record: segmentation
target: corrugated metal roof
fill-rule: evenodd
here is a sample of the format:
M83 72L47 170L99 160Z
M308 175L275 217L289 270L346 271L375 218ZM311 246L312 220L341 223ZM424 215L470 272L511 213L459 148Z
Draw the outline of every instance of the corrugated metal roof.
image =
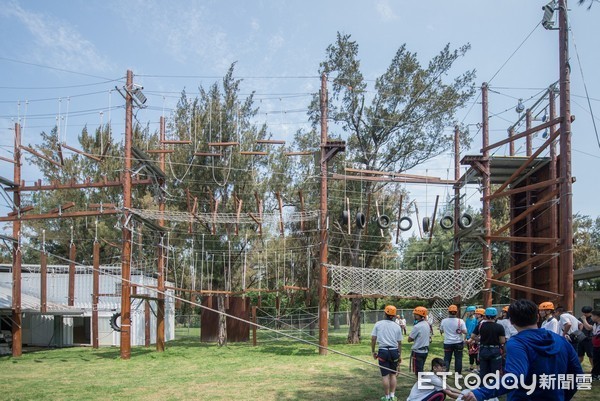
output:
M83 310L78 308L54 303L50 302L46 302L47 310L46 315L83 315ZM21 295L21 311L27 313L40 313L41 303L40 299L34 296L23 293ZM0 311L12 311L12 288L0 285Z
M502 184L508 180L515 171L522 166L529 157L525 156L490 156L491 184ZM536 159L526 167L524 171L510 184L514 186L540 168L546 165L550 162L550 158L542 157ZM460 187L466 184L477 184L481 182L481 174L475 168L470 167L467 172L463 176L459 182Z

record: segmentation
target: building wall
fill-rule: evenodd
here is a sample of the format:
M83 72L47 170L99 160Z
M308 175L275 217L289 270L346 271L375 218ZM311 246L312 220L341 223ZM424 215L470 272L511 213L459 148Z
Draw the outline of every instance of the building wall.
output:
M62 326L60 340L56 338L57 331L54 327L55 316L26 313L23 320L23 344L39 346L58 345L73 345L73 319L67 316L62 318ZM100 346L120 346L120 333L113 330L110 326L110 319L114 313L120 312L121 306L120 289L121 282L120 277L100 275L99 294L115 294L115 296L102 296L99 300L98 336ZM92 274L75 274L75 292L74 307L83 309L83 316L91 318L92 312ZM50 266L47 278L47 301L64 305L68 304L68 274L62 273L52 273ZM145 345L145 301L132 297L131 312L132 321L131 346ZM174 291L168 291L165 300L165 341L175 339L175 304L172 296ZM22 293L40 298L40 273L22 273ZM156 316L157 306L156 301L150 301L151 306L150 321L150 334L152 344L156 343ZM133 283L145 286L157 286L157 279L137 275L130 278ZM0 282L10 286L12 282L12 272L0 272ZM137 287L137 294L145 294L156 298L156 293L151 289ZM90 335L90 346L92 340Z
M576 291L575 294L574 310L574 314L577 318L581 316L581 308L584 306L590 306L597 310L600 310L600 291Z

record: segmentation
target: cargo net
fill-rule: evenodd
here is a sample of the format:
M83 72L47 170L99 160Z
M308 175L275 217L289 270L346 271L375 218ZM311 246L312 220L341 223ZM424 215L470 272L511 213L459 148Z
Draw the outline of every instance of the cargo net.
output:
M332 265L326 265L331 275L331 285L327 287L342 295L357 294L367 296L388 296L430 299L434 298L451 299L455 297L461 297L467 299L474 297L483 289L486 279L485 268L449 270L388 270Z

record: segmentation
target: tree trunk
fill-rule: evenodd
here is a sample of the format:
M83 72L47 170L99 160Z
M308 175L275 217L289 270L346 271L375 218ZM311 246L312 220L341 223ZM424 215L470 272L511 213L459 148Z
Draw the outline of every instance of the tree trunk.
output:
M218 345L221 346L227 345L227 329L225 312L224 297L222 294L217 297L218 309L219 313L220 312L219 316L218 331Z
M361 326L361 321L360 316L362 308L362 298L352 298L351 305L351 311L349 328L348 339L348 343L353 344L360 344L361 332L360 333Z

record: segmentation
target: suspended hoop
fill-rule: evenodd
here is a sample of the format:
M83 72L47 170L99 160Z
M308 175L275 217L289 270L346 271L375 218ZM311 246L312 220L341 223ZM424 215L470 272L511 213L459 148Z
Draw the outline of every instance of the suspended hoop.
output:
M422 219L422 223L423 231L425 232L429 232L430 228L430 219L429 217L425 217Z
M356 225L358 229L364 229L364 228L366 224L366 219L365 215L361 212L357 212L356 215Z
M472 226L473 220L473 219L469 214L465 213L463 213L463 214L458 221L458 224L461 229L466 229Z
M343 210L340 216L341 221L339 222L343 225L346 225L347 222L349 217L347 210Z
M402 217L401 217L398 224L399 224L399 229L402 231L407 231L411 229L413 224L412 220L410 217L406 216ZM403 227L402 224L403 222L407 222L408 224L408 225Z
M448 215L442 217L439 222L440 226L445 230L451 229L454 225L454 220L452 216Z
M122 313L118 312L112 315L110 319L110 326L114 331L121 332L121 328L117 323L117 318L118 320L121 316L121 314Z
M389 228L389 227L391 220L387 215L383 214L384 215L379 216L377 220L377 224L380 229L385 229Z

